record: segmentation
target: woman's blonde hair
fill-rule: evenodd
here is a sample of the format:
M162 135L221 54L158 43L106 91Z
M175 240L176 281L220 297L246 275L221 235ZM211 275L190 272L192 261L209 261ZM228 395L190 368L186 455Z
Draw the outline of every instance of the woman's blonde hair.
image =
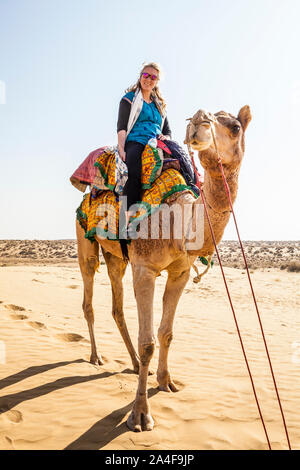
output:
M147 62L149 63L144 63L140 72L139 77L136 83L125 90L125 93L131 92L131 91L135 92L136 90L141 88L140 83L140 79L142 74L145 69L145 68L150 67L154 68L158 73L158 80L161 78L162 72L160 65L154 62ZM163 114L165 110L166 106L166 103L161 94L161 93L157 83L153 89L151 96L155 101L158 108L161 114Z

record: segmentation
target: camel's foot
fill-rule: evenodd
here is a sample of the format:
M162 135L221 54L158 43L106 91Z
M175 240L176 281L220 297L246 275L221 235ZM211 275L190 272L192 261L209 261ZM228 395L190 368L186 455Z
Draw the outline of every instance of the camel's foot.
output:
M150 412L150 409L146 395L136 398L132 411L127 420L127 425L129 429L135 432L147 431L151 431L154 426L154 422Z
M104 363L103 359L102 359L101 355L95 354L91 354L90 359L90 363L96 365L103 365Z
M165 372L158 372L157 375L158 387L160 391L171 392L176 392L179 390L171 379L170 375L168 371Z

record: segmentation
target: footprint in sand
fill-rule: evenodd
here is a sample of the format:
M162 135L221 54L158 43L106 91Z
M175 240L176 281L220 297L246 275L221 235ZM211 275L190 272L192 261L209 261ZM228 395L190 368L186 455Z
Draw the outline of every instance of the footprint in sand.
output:
M73 289L77 289L80 287L77 285L70 285L68 286L66 287L68 288Z
M56 337L61 340L67 342L78 342L83 341L87 342L87 340L85 338L78 334L68 333L65 333L61 334L57 334Z
M28 316L21 314L10 314L10 317L15 320L23 320L28 319Z
M126 362L121 360L115 359L114 362L115 362L122 365L126 365Z
M4 306L6 307L4 308L10 309L8 310L19 311L25 311L26 309L24 307L15 305L13 304L8 304Z
M23 417L21 412L17 410L10 410L5 413L5 417L11 422L15 423L19 423L19 422L23 421Z
M46 325L40 322L34 321L29 321L28 324L29 325L35 329L46 329Z
M14 450L13 440L8 436L6 435L2 435L4 436L0 436L0 448L3 449L8 449L9 446L9 449Z
M189 293L193 292L194 294L194 291L196 290L187 288L185 289L184 290L185 293Z

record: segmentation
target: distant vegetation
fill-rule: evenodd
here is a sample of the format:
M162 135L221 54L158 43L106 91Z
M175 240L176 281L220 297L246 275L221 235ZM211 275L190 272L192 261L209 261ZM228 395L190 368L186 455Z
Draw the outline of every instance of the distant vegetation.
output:
M292 262L290 262L286 264L281 265L281 270L287 270L289 272L300 272L300 262L296 261Z

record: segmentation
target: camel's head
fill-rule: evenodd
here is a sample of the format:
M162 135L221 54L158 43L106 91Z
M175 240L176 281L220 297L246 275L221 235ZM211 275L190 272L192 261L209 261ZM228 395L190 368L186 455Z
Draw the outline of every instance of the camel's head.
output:
M233 169L239 166L242 160L244 152L244 134L251 119L251 114L249 106L244 106L240 111L237 118L223 111L213 114L200 110L191 118L187 128L185 143L195 150L199 152L200 161L204 169L213 171L217 169L217 156L211 128L213 129L216 139L219 154L225 167Z

